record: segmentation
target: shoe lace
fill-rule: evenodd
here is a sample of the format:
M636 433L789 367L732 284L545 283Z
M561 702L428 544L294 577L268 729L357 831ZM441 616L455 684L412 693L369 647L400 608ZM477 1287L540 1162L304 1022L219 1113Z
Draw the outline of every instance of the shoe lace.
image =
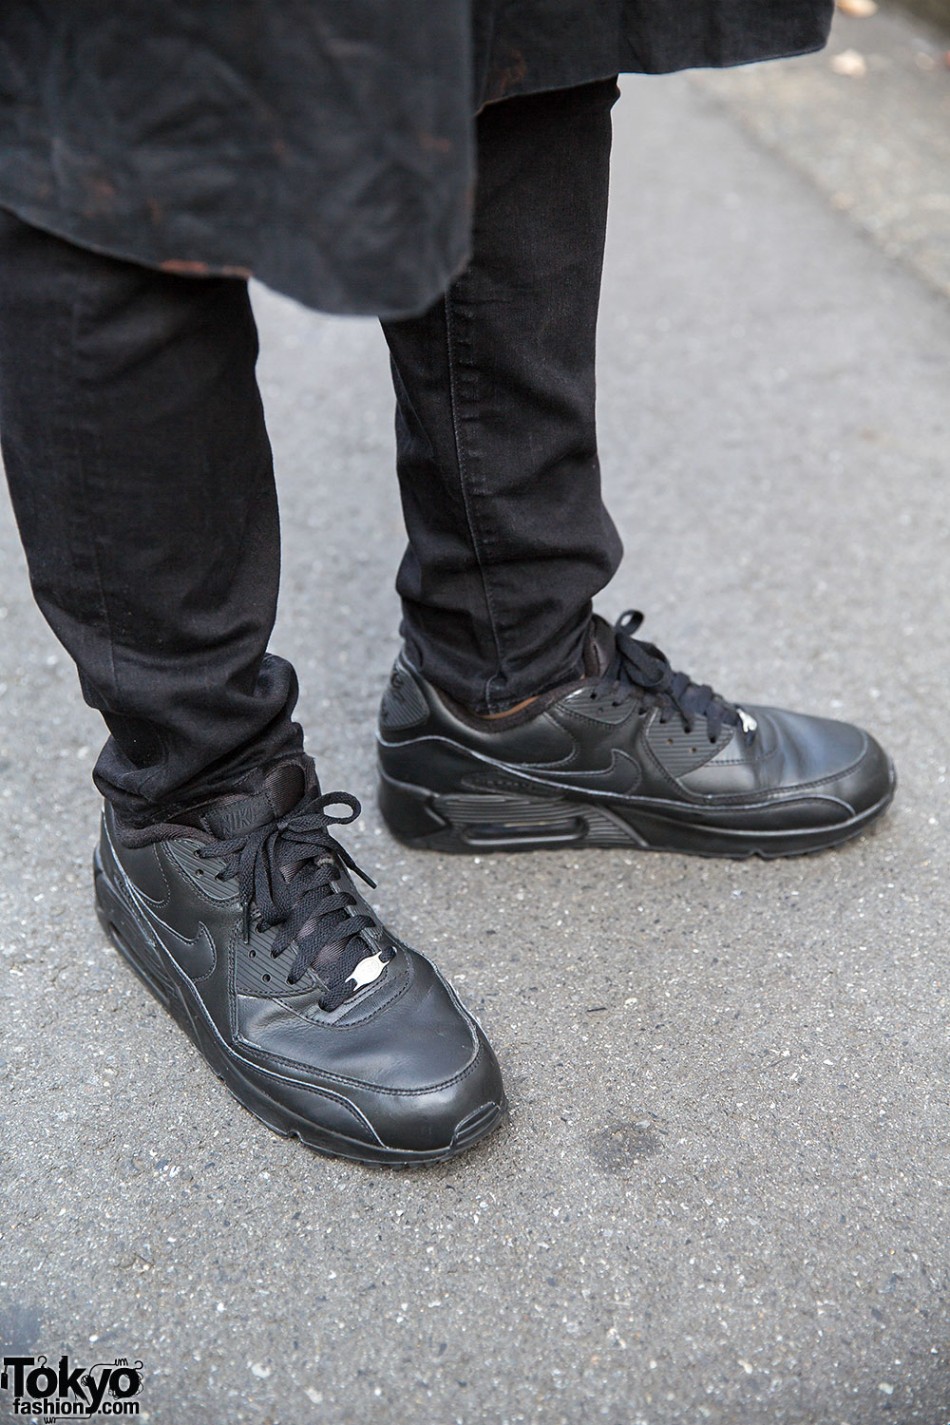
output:
M270 953L275 959L294 942L297 951L287 977L288 984L295 984L311 968L324 988L321 1009L336 1009L351 993L345 985L358 964L370 953L361 936L377 923L367 914L350 910L359 903L351 891L333 885L342 864L373 888L376 884L336 840L329 827L353 823L362 811L358 799L344 792L332 792L304 802L277 820L201 847L197 854L204 859L223 858L226 864L217 874L219 879L237 877L242 913L242 933L245 944L251 943L252 904L256 909L258 931L277 927ZM314 966L325 947L336 942L339 948L333 956L323 958L318 970ZM348 816L329 815L327 807L343 805L351 810ZM380 953L384 962L393 957L393 947Z
M641 612L630 610L621 615L614 626L616 652L604 675L618 693L634 689L641 700L644 711L657 706L660 710L660 722L665 724L674 714L680 718L687 732L692 733L696 718L705 717L710 744L717 742L723 725L738 727L749 741L755 734L755 721L706 685L695 684L686 673L674 671L666 655L659 648L633 637L645 618Z

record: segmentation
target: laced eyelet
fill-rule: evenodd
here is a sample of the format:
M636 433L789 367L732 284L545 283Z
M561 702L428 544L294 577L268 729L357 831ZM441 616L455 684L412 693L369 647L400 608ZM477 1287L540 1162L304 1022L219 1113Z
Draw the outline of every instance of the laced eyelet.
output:
M284 935L270 937L270 944L257 940L252 948L251 939L282 925L299 930L294 917L301 897L317 893L327 897L327 905L334 913L344 909L348 918L342 939L347 947L353 938L372 928L373 920L360 906L357 895L339 886L344 866L374 885L329 832L334 824L348 825L359 814L359 802L345 793L331 793L303 802L294 812L254 830L248 835L220 839L201 859L218 859L218 868L206 867L206 874L233 887L235 877L240 891L240 934L251 958L279 960L291 941L281 945ZM309 969L326 940L324 921L324 934L316 923L297 946L298 963ZM292 986L300 981L282 965L283 974L274 965L267 974L262 965L257 973L264 985ZM283 869L291 860L307 864L306 876L297 871L284 890ZM319 1006L325 1012L335 1008L348 996L334 992ZM305 902L315 921L327 911L316 900ZM331 816L326 809L334 805L349 809L350 816ZM292 847L284 845L284 838L294 843Z

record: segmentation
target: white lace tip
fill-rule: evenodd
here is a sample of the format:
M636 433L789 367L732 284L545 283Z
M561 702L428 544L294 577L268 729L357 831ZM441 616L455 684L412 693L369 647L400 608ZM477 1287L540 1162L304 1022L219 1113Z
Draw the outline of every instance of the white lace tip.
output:
M345 982L353 985L354 992L379 978L387 962L382 959L381 954L377 953L360 961Z
M749 734L755 731L758 725L755 718L738 707L737 710L741 723L744 732Z

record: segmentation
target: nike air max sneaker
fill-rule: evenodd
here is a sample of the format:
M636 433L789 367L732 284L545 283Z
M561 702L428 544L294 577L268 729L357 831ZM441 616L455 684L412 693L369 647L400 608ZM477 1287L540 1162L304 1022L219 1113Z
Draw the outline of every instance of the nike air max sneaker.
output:
M588 651L589 675L583 680L540 697L520 712L493 719L475 717L446 698L400 655L382 701L379 730L380 808L393 834L411 846L453 853L586 846L621 846L735 857L793 855L832 846L859 833L884 812L895 793L895 774L890 760L872 736L852 725L765 707L737 706L672 669L664 653L634 637L643 616L628 612L613 627L596 618Z
M123 957L182 1027L241 1103L277 1133L296 1136L317 1151L381 1165L444 1160L473 1145L499 1123L506 1105L498 1064L481 1029L431 963L387 931L357 891L349 871L361 873L330 829L355 820L360 804L342 792L321 796L311 769L284 762L245 795L232 795L201 808L147 843L123 833L107 805L94 870L97 907L102 924ZM349 814L331 815L330 807L346 808Z

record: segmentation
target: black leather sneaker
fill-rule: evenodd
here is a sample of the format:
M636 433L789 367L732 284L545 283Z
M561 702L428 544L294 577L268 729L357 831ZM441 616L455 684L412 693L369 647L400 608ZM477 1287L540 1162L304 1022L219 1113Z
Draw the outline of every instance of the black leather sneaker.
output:
M182 1027L241 1103L280 1135L294 1134L317 1151L371 1163L402 1164L441 1161L468 1148L497 1126L506 1108L499 1067L484 1034L433 965L386 930L356 890L348 872L358 869L329 829L356 819L360 804L342 792L321 796L311 769L285 762L249 791L200 807L184 821L142 834L122 831L107 805L94 866L97 908L102 924L120 952ZM343 805L350 814L333 816L328 808Z
M835 845L860 832L888 807L896 785L892 763L871 736L851 725L770 708L735 705L673 670L660 650L633 637L643 616L627 612L614 627L596 618L588 650L589 674L584 680L544 695L522 711L500 718L477 718L451 702L400 656L382 701L379 736L380 808L393 834L411 846L455 853L586 846L624 846L734 857L795 855Z

